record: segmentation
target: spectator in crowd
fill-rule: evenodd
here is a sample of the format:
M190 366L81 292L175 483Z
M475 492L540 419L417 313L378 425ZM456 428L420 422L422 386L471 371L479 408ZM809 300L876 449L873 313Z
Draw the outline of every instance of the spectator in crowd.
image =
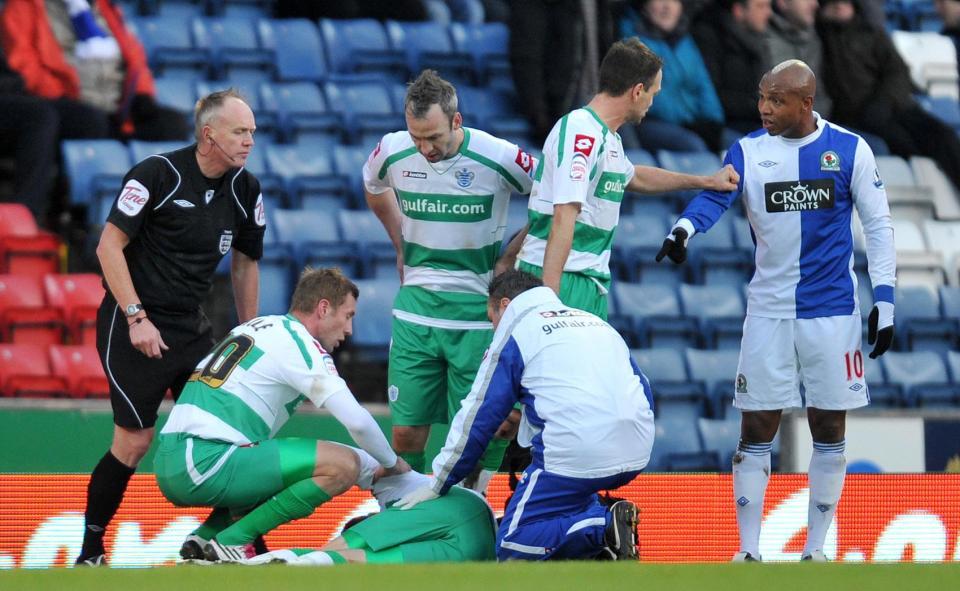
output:
M950 37L956 46L958 57L960 57L960 0L933 0L936 10L943 22L944 27L941 34ZM960 76L960 59L958 59L958 76Z
M775 0L774 6L775 10L771 16L766 39L771 66L792 59L799 59L806 63L818 79L822 78L823 54L822 44L815 28L818 0ZM825 117L831 117L832 103L825 90L825 85L821 84L817 86L816 104L818 113Z
M885 31L873 28L860 17L857 5L851 0L823 0L818 28L824 47L824 73L827 90L834 100L833 120L841 125L854 127L879 136L887 143L892 153L904 157L920 154L934 159L956 186L960 188L960 140L954 130L924 110L913 97L914 87L906 64Z
M756 91L758 83L769 66L770 61L765 40L765 35L771 15L771 0L720 0L719 5L712 9L706 8L692 30L722 105L728 127L747 133L760 127L756 109Z
M198 101L195 117L196 144L143 159L128 172L109 214L96 251L108 289L97 314L97 350L109 381L114 424L112 444L94 469L88 485L83 544L76 564L97 566L105 563L104 533L121 502L130 479L152 443L159 406L169 389L176 398L199 362L213 345L212 327L200 304L210 293L214 273L223 256L232 250L231 277L238 319L243 323L256 317L259 298L259 260L262 255L266 220L259 182L244 166L254 144L255 119L251 109L234 89L212 93Z
M0 154L14 158L13 194L12 201L27 206L41 225L46 225L46 216L56 160L59 119L56 109L49 101L31 96L26 93L22 78L8 66L5 56L0 49Z
M640 143L647 150L701 151L722 149L721 140L724 116L721 105L699 50L688 30L689 25L681 0L641 0L632 7L628 7L620 21L620 32L623 37L637 36L663 60L663 77L660 95L651 107L638 131Z
M407 509L454 492L454 486L468 475L482 452L518 403L523 407L517 442L532 449L533 462L528 466L506 510L497 535L497 560L571 560L602 556L613 559L637 560L637 507L624 499L606 507L599 502L598 491L615 489L630 483L649 461L655 433L650 385L618 332L596 315L567 307L538 278L522 271L510 270L494 278L490 285L487 312L495 327L495 336L472 388L453 421L443 449L433 462L434 476L428 483L404 495L395 506Z
M182 140L188 132L185 116L178 111L159 106L155 99L155 85L144 50L138 39L126 28L120 9L108 0L26 0L7 0L0 14L0 33L11 67L21 74L29 94L53 100L61 119L61 138L132 137L145 140Z
M510 43L509 52L513 79L518 95L518 103L533 127L533 140L538 144L543 142L556 120L580 102L587 100L595 92L600 58L614 40L613 21L607 0L529 0L512 4L510 18ZM584 92L584 87L592 87Z

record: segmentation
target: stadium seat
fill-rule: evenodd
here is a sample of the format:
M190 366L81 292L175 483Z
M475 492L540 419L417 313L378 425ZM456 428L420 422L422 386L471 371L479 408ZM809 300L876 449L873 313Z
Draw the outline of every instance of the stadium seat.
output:
M296 267L294 252L290 244L280 243L264 244L263 257L258 261L260 284L263 288L260 290L259 313L263 315L272 314L285 314L288 310L295 280L300 269Z
M70 183L70 202L75 205L85 205L92 210L99 205L100 196L115 197L120 191L124 177L131 167L130 157L126 147L117 140L67 140L62 143L63 160ZM92 219L88 214L88 221L101 224L102 219ZM90 211L91 215L100 212Z
M863 350L862 358L864 375L869 389L870 404L875 407L898 408L906 405L904 398L902 386L898 384L887 383L883 368L882 357L875 359L871 359L868 353L873 348L865 344Z
M913 171L907 161L898 156L888 155L876 157L878 171L884 183L892 217L896 219L908 219L918 223L935 215L935 201L931 187L922 186L916 181Z
M933 32L894 31L891 35L893 42L901 56L909 67L912 80L925 94L936 95L945 95L957 100L958 92L957 52L950 38Z
M372 19L352 19L334 20L325 18L320 20L319 25L320 36L324 44L332 72L339 74L359 73L380 74L399 80L406 76L407 70L403 52L392 48L382 24Z
M905 394L905 400L908 406L936 406L951 405L960 400L960 385L951 384L944 361L940 354L931 351L911 352L888 351L881 357L889 382L901 385Z
M639 213L623 216L619 218L612 249L611 264L622 269L622 276L630 280L674 286L682 280L686 267L678 267L671 264L655 263L655 257L668 231L668 225L664 216Z
M412 78L424 69L429 68L437 70L443 77L456 85L459 93L461 83L470 83L473 74L471 58L467 53L455 50L446 26L433 21L417 22L409 22L387 21L384 26L392 47L405 53L406 65Z
M405 128L406 124L402 114L394 108L392 99L386 87L378 81L370 81L334 82L330 81L323 85L330 109L343 117L345 129L350 130L347 139L373 150L374 144L385 134Z
M64 379L67 385L67 392L69 396L77 398L109 398L109 386L96 347L92 345L51 345L49 351L53 374Z
M317 86L310 82L289 82L287 83L261 83L260 90L264 110L274 114L285 139L289 141L296 141L310 134L333 135L342 133L343 121L341 115L329 109L327 102Z
M931 251L940 253L942 257L943 270L950 284L954 286L960 286L960 277L956 274L960 264L960 227L960 221L944 221L926 220L923 225L923 230Z
M713 175L720 167L720 159L714 154L710 152L679 152L664 150L659 150L656 155L658 161L664 169L678 172L696 175ZM695 195L698 191L679 191L676 196L684 202Z
M925 240L918 226L910 220L893 218L891 222L894 232L897 257L897 275L898 285L929 285L935 288L944 283L943 260L941 253L929 250Z
M353 324L353 335L350 341L350 349L359 362L386 363L391 336L393 300L400 286L397 277L388 278L364 279L355 281L358 287L360 296L358 300L357 311Z
M482 85L488 85L495 78L510 75L510 67L508 54L509 44L509 30L504 23L492 23L472 24L455 22L450 25L450 32L456 50L470 55L473 59L475 78Z
M697 318L701 326L702 343L705 347L738 348L742 334L743 319L745 314L745 307L741 297L742 285L737 287L723 284L702 286L686 284L681 284L678 289L683 312L688 317Z
M960 351L955 350L947 352L947 362L952 379L952 384L960 384Z
M423 2L429 16L429 20L433 21L445 26L449 25L452 19L450 8L444 0L425 0Z
M195 47L209 50L212 57L211 64L213 68L212 72L216 78L225 79L272 77L274 72L274 51L261 47L254 21L248 18L226 17L195 17L191 22Z
M255 175L260 184L261 191L268 206L284 202L285 192L285 185L279 176L268 170L265 153L270 142L258 135L255 141L255 148L248 154L245 167L248 171Z
M367 209L358 211L342 210L338 212L339 227L344 241L356 245L364 261L364 277L371 277L395 279L397 275L396 264L396 251L381 223L373 212Z
M16 203L0 203L0 273L28 275L38 277L58 270L61 244L57 237L50 233L40 230L33 215L26 206Z
M739 354L737 349L704 350L688 348L684 352L691 379L702 382L708 395L715 401L727 400L733 397Z
M267 146L265 150L266 161L269 170L280 177L285 184L290 203L297 205L304 196L318 194L343 193L344 188L340 176L334 171L332 161L327 151L317 149L308 143L283 145L279 144Z
M720 461L716 453L704 451L696 427L696 421L685 417L675 417L665 412L655 421L655 437L650 462L647 467L646 471L714 471L718 469Z
M212 5L212 13L217 14L221 14L227 17L231 17L253 19L258 19L268 17L271 13L276 0L209 0Z
M950 286L941 286L939 289L942 316L947 320L951 320L960 321L960 287Z
M365 207L364 187L362 177L363 168L372 151L364 146L337 145L333 151L334 169L341 178L346 196L353 207L358 209Z
M955 97L943 96L930 96L921 98L921 103L926 110L955 130L960 131L960 103Z
M631 355L650 382L655 396L658 400L663 398L705 401L705 394L701 386L690 381L682 354L678 350L671 348L650 348L646 349L631 349Z
M193 129L193 119L194 110L198 97L197 93L196 80L190 77L158 77L155 81L157 103L181 111L188 122L188 128Z
M309 242L328 243L337 243L343 241L337 226L337 220L325 212L312 210L275 210L273 214L274 236L277 243L288 244L296 251L304 244Z
M910 163L918 183L932 188L935 203L936 217L942 220L955 220L960 219L960 190L954 186L934 160L923 156L911 156Z
M141 17L130 20L146 52L151 69L155 74L167 77L175 76L193 78L206 75L211 59L210 52L205 48L198 48L194 44L190 27L185 26L185 17L165 16Z
M697 419L697 429L705 451L714 452L718 455L720 471L729 472L732 468L732 458L737 448L740 437L740 414L739 410L731 407L724 418L719 419L701 418Z
M65 380L52 374L48 352L48 346L35 344L18 344L0 343L0 396L6 397L23 396L53 397L66 395L67 388Z
M690 269L693 280L698 283L719 284L740 288L748 279L753 267L752 253L738 247L734 240L734 221L739 218L731 212L724 215L706 232L697 236L688 252Z
M672 286L653 283L640 284L618 281L613 283L611 298L616 307L617 314L630 319L631 327L637 336L637 340L642 346L661 348L665 347L680 348L696 343L697 328L695 320L683 317L675 291Z
M62 342L64 331L63 317L61 310L46 306L41 278L28 275L0 275L0 337L4 341L20 344L25 343L45 345Z
M656 167L658 164L653 154L645 149L639 148L632 149L626 149L625 154L630 162L635 165ZM640 198L645 200L650 198L647 196Z
M165 153L177 150L186 146L181 142L164 141L158 142L151 142L134 140L129 142L130 161L135 164L152 155Z
M457 22L473 24L481 24L485 22L486 16L484 6L480 0L448 0L453 20Z
M933 351L944 352L952 348L956 330L955 323L942 319L938 291L926 285L897 287L895 299L897 305L896 324L896 336L900 343L900 350L919 351Z
M297 81L319 82L326 79L328 74L325 52L316 25L306 19L261 19L258 23L258 29L262 46L266 49L271 49L275 52L276 66L276 73L279 80L292 82Z
M458 107L464 117L464 124L468 126L483 129L496 136L504 136L527 135L530 131L530 126L527 120L516 112L507 96L501 92L466 86L457 86ZM529 145L521 145L522 148L529 149Z
M97 311L105 295L101 277L91 273L75 273L73 274L49 274L44 279L44 289L47 305L61 310L72 343L96 345L96 323Z

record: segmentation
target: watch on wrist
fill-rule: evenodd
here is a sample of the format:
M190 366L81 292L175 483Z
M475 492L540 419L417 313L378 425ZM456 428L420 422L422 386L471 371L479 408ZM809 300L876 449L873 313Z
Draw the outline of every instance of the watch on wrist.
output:
M134 316L140 312L144 310L142 304L137 303L135 304L130 304L125 307L125 316L129 318Z

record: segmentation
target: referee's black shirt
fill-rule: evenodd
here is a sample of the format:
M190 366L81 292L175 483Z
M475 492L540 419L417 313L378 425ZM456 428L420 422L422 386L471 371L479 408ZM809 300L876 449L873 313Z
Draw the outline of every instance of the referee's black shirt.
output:
M107 220L123 231L131 240L124 253L135 289L147 311L171 314L180 314L195 311L210 291L216 266L231 247L256 260L262 257L265 218L259 181L243 168L231 168L220 179L205 178L196 162L195 144L176 151L147 157L131 169L124 179L124 185L113 205Z

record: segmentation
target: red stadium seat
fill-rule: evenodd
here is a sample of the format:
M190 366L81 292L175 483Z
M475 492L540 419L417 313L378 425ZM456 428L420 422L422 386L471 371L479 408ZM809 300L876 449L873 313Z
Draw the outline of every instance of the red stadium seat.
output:
M34 396L47 397L62 396L66 394L67 388L65 380L52 374L47 346L31 344L0 344L0 396Z
M54 375L64 378L67 384L67 392L71 397L84 398L92 397L109 398L109 386L96 348L91 345L51 345L49 349L51 363Z
M105 293L100 276L93 274L51 274L44 277L44 288L47 304L51 307L61 310L66 323L71 342L75 344L95 344L97 311Z
M40 277L48 273L58 272L60 259L60 242L57 237L38 228L31 212L22 204L0 204L0 273L17 274L26 274Z
M31 344L48 345L62 342L64 331L62 311L46 306L41 278L28 275L0 275L0 340L21 344Z

